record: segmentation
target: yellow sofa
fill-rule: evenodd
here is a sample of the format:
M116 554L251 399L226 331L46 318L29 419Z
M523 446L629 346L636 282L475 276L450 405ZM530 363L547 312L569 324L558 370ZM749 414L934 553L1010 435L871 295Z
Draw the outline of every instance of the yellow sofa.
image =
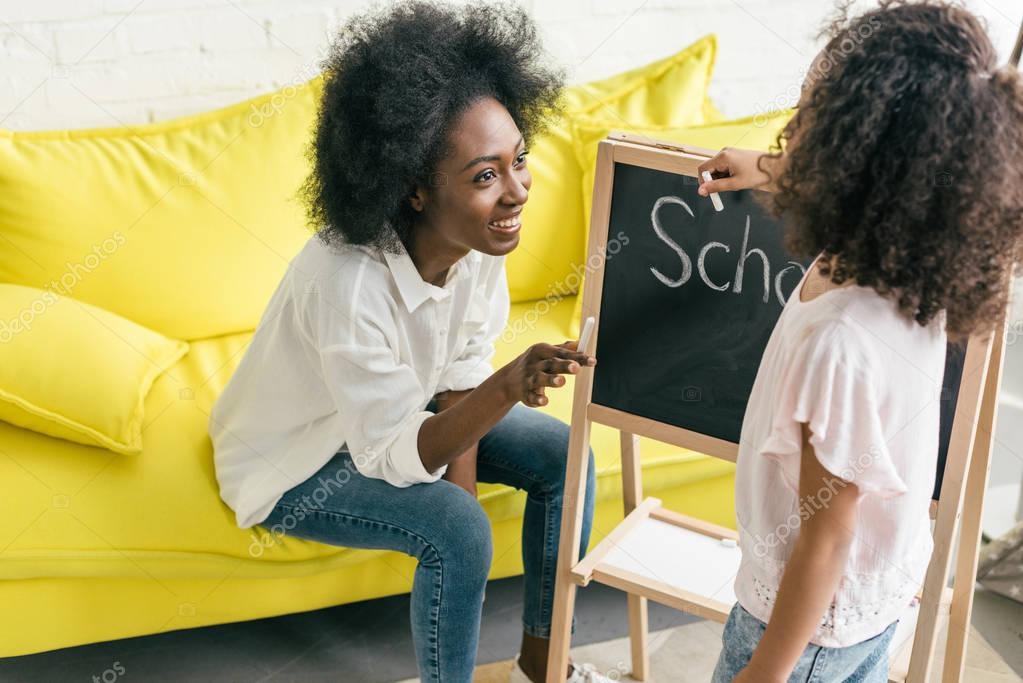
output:
M145 126L57 132L0 133L0 282L36 287L69 271L114 231L121 231L125 243L75 283L73 297L188 345L188 353L161 371L145 398L139 452L85 445L0 421L0 656L22 655L86 643L291 613L406 592L411 588L414 560L396 553L340 548L292 538L264 553L249 553L260 528L239 529L218 494L207 427L209 409L240 361L268 297L289 261L309 236L294 191L307 169L301 155L314 121L319 82L314 80L213 112ZM511 320L529 320L525 333L503 337L495 361L504 364L533 342L570 339L575 302L570 296L539 317L533 302L582 255L585 233L581 219L565 222L559 204L582 216L582 168L572 168L571 113L594 117L619 101L646 126L707 125L721 119L705 97L716 48L711 36L675 56L621 76L570 90L567 118L533 149L535 185L521 251L509 260L509 284L515 296ZM642 453L645 489L672 508L725 525L733 525L733 476L729 463L647 441ZM493 579L522 573L519 535L525 495L502 485L481 485L480 500L494 526ZM593 434L598 474L598 500L592 543L597 543L623 517L617 432L598 426ZM546 411L567 421L572 400L572 385L554 393ZM75 387L104 407L103 387ZM13 320L18 311L1 310L2 321ZM644 105L642 86L657 94ZM139 352L114 340L119 353ZM85 381L71 371L66 382ZM557 225L558 237L543 230Z

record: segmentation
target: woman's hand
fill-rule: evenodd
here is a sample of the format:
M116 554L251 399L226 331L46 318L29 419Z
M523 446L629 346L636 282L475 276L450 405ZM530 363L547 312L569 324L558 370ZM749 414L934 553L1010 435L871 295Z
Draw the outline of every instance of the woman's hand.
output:
M763 188L772 181L773 167L777 160L763 152L736 148L724 148L715 156L698 167L698 178L700 185L697 192L702 196L707 196L712 193L759 188ZM702 177L703 171L710 171L713 179L706 182Z
M564 374L576 374L582 366L592 366L596 364L596 359L576 351L576 342L572 341L557 345L542 343L534 344L521 355L502 369L506 373L507 389L509 397L531 407L538 407L546 405L548 401L545 392L548 387L560 387L565 385L566 381Z

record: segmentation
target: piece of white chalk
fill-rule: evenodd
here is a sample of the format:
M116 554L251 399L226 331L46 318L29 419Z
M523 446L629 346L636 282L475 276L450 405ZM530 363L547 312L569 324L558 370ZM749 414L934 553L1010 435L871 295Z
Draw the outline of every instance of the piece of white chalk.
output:
M721 545L725 547L732 548L738 547L735 539L725 538L720 540Z
M577 351L581 353L586 353L595 324L595 316L589 316L585 321L583 327L577 346Z
M715 210L719 212L723 211L723 203L718 193L712 193L709 195ZM704 181L709 182L713 180L711 173L705 169L701 174Z

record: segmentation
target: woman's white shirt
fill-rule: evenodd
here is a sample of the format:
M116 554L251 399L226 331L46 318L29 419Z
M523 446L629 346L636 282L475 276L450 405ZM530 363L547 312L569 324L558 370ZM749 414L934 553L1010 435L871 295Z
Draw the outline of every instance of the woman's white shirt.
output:
M402 487L440 479L447 466L428 472L419 457L418 434L421 424L434 414L424 409L439 391L473 389L490 376L494 342L507 321L510 305L503 258L472 251L451 267L443 287L424 282L407 252L389 253L374 247L325 245L313 236L297 255L270 300L245 355L211 410L209 429L221 498L235 513L238 526L246 528L265 520L281 496L319 470L345 444L359 473Z

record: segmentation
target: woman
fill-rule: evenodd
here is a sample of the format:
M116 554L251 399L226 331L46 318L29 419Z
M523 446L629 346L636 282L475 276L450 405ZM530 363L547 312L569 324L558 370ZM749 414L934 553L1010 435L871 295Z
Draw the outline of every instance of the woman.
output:
M312 152L313 170L303 190L317 234L296 257L269 304L247 352L212 411L210 427L221 494L244 529L259 523L275 532L345 547L398 550L418 559L411 597L411 622L418 665L423 681L470 682L476 655L484 590L492 556L489 520L476 499L476 482L500 482L528 492L521 540L525 572L522 644L512 681L545 680L569 427L530 408L547 404L546 392L596 360L576 351L574 343L534 345L496 372L489 363L510 309L503 258L519 244L520 215L531 183L525 147L555 103L562 81L538 61L542 51L534 24L516 7L473 6L455 9L424 2L406 2L349 20L339 33L326 65L323 98ZM591 452L581 547L587 546L593 509L594 470ZM569 666L566 679L580 683L607 681L588 666Z

